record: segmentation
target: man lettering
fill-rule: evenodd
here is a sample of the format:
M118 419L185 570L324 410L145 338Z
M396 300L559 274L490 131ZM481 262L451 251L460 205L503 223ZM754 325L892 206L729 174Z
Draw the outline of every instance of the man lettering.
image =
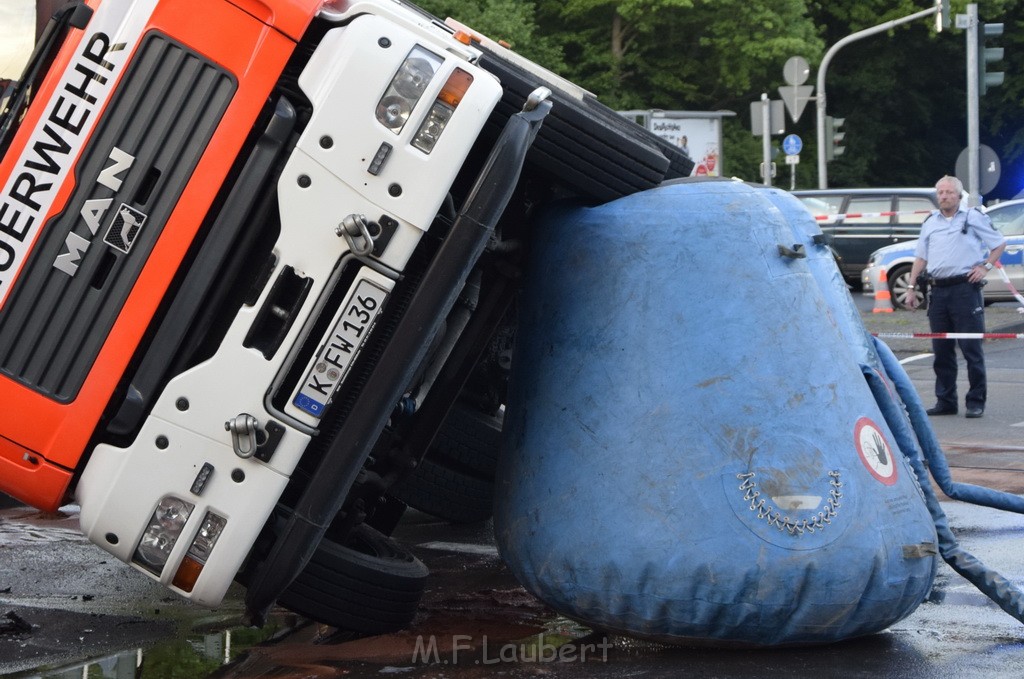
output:
M54 267L70 276L75 276L83 255L90 245L91 242L71 231L65 239L66 252L58 255L53 264Z

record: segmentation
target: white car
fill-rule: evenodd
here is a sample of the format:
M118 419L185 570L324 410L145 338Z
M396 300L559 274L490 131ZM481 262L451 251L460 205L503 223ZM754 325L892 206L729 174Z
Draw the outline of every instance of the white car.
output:
M877 250L870 256L867 266L861 273L864 294L873 296L877 283L884 271L890 292L893 306L898 309L906 308L910 270L913 264L917 239L887 246ZM1000 203L984 208L994 225L1007 239L1007 245L1000 259L1001 264L1014 289L1019 292L1024 290L1024 198ZM1012 301L1016 298L1000 272L994 267L986 277L987 283L984 289L985 304L1001 301ZM919 288L914 292L921 307L926 303Z

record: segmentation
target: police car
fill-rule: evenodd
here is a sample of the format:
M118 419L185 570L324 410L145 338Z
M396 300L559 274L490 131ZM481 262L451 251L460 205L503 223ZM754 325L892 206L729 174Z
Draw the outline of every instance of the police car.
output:
M914 251L917 243L916 239L883 247L871 254L867 266L861 273L861 278L864 294L873 296L877 283L884 271L890 292L893 306L898 309L905 309L908 294L909 278L914 259ZM994 225L1007 239L1007 244L1001 257L1000 262L1013 288L1018 291L1024 290L1024 198L1000 203L984 208ZM1016 298L997 268L993 268L987 275L983 293L986 304L1003 301L1012 301ZM926 304L919 289L912 292L918 297L919 306Z

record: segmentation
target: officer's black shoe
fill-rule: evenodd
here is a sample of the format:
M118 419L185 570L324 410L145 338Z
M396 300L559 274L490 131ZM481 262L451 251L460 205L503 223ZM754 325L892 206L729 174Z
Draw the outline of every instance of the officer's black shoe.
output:
M937 405L926 410L926 412L929 416L952 415L956 415L958 411L956 407L951 408L947 406Z
M983 408L979 407L968 407L965 414L966 418L978 418L982 417L984 412Z

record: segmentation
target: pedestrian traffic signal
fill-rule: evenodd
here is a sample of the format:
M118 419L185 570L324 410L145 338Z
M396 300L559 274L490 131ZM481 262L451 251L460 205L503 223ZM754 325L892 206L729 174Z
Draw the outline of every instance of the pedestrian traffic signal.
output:
M997 71L988 71L989 63L1004 60L1004 49L1000 47L991 47L987 46L989 38L996 38L1003 35L1004 23L989 23L979 22L978 54L977 58L979 74L978 82L980 95L986 94L988 88L1003 85L1005 72Z
M845 118L838 118L830 116L825 116L825 130L826 160L833 160L845 152L845 147L842 143L845 137L845 132L841 130L845 122Z

